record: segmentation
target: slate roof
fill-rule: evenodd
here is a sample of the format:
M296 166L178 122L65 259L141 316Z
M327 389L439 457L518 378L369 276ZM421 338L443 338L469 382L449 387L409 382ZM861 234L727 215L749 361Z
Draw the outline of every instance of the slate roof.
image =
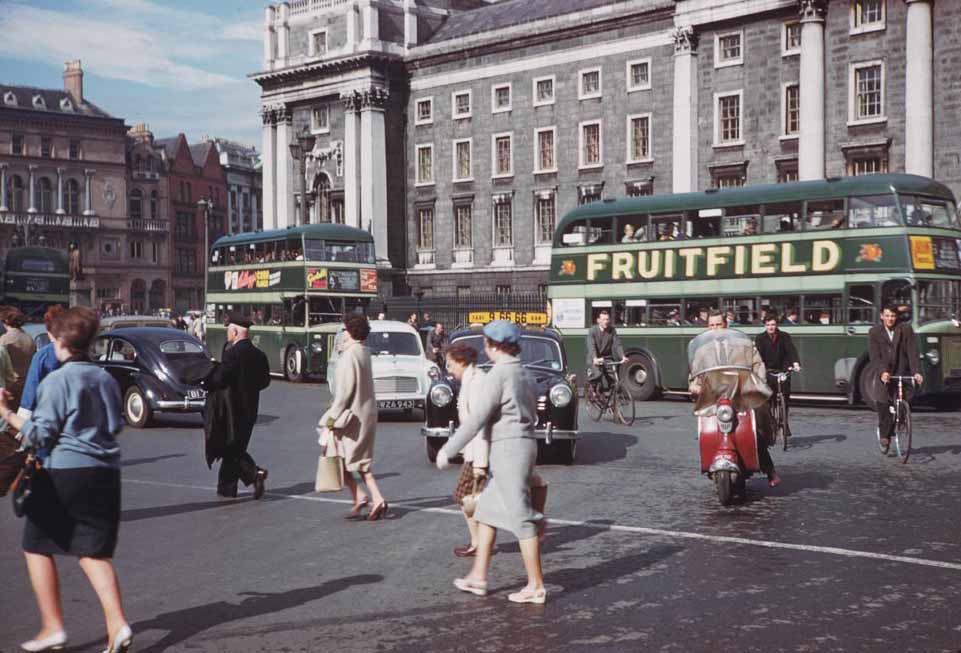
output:
M428 41L430 43L445 41L562 15L616 4L626 0L507 0L484 7L452 15Z
M0 84L0 109L11 109L33 111L40 113L68 115L76 115L90 117L114 119L114 117L90 102L86 101L79 105L73 102L68 93L62 90L36 88L27 86L17 86ZM38 94L43 99L46 109L35 108L33 100ZM7 105L4 99L12 92L16 99L16 106ZM73 111L66 110L61 107L61 101L66 99L70 101Z
M194 162L197 166L202 167L205 163L209 150L215 145L210 141L205 141L205 142L188 146Z

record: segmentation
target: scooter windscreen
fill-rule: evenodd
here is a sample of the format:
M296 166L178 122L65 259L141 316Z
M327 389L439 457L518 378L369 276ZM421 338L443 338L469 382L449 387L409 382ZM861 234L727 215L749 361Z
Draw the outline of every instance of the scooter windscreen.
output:
M730 399L734 408L739 412L756 408L764 404L772 394L763 377L763 364L756 355L753 341L741 332L728 329L706 331L692 340L688 347L689 365L694 382L691 386L698 389L694 413L701 415L713 414L717 401L723 398Z

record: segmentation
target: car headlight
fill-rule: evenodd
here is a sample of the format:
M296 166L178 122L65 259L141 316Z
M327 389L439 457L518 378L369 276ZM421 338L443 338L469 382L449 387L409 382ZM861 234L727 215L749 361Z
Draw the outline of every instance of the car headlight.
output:
M427 373L429 378L433 380L439 380L441 377L441 373L439 367L435 365L432 365L428 367Z
M729 405L721 405L717 410L717 419L722 422L729 422L733 421L734 416L734 412L733 408Z
M925 353L925 357L931 365L936 366L940 363L940 357L938 349L930 349Z
M444 407L450 404L453 399L453 394L452 389L448 386L443 384L433 385L430 391L430 399L433 404L438 407Z
M563 407L568 405L574 396L569 386L565 384L557 384L552 387L549 392L549 397L552 404L558 407Z

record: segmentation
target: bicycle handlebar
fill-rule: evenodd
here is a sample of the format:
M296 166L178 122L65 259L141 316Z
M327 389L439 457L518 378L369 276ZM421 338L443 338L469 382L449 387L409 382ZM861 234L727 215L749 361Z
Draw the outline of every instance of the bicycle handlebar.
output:
M901 381L905 380L909 380L912 384L917 385L917 382L915 381L914 376L896 375L889 375L889 380L897 380Z

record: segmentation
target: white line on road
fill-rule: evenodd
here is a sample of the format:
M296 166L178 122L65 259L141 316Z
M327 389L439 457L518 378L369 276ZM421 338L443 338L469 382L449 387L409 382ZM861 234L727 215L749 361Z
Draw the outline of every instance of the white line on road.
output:
M961 571L961 563L832 547L781 542L681 531L614 524L600 524L584 521L558 519L550 517L550 524L558 524L610 531L659 536L668 538L697 540L778 549L811 552L845 557L862 558L922 566ZM352 504L352 500L324 497L266 492L265 496L323 503ZM122 479L126 483L208 491L216 491L215 487L132 479ZM433 507L420 507L413 503L396 503L392 505L411 511L445 514L461 516L461 510Z

